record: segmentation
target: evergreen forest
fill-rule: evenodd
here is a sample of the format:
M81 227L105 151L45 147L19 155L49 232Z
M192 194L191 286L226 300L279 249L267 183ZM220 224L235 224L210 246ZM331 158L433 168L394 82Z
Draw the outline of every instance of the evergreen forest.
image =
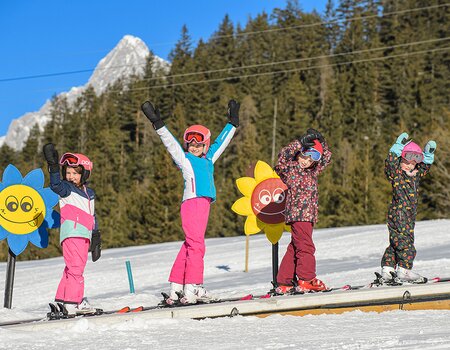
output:
M73 152L86 154L95 164L89 185L96 191L96 213L102 234L103 248L150 244L184 239L179 213L183 187L183 178L153 128L139 108L148 99L159 108L168 128L181 142L185 127L201 123L211 129L213 140L226 124L227 103L232 97L241 103L240 115L241 123L232 142L215 165L217 200L211 208L207 237L242 236L245 218L237 215L230 209L235 200L242 196L235 185L235 179L246 175L258 159L274 166L280 149L312 127L322 131L333 153L332 163L320 177L319 227L384 224L392 189L384 174L384 161L397 136L405 131L423 148L429 139L437 142L435 161L430 173L421 183L418 220L450 218L450 110L449 105L450 61L450 4L440 0L342 0L336 3L329 1L325 13L304 13L299 2L293 0L270 13L262 13L237 26L226 15L211 37L194 43L186 26L180 29L180 37L170 53L170 71L154 69L152 52L148 58L144 75L137 75L126 81L118 81L98 97L91 87L72 105L62 97L53 96L51 119L42 133L36 125L22 150L17 152L5 145L0 148L0 173L11 162L24 174L35 168L43 168L48 186L48 175L42 152L42 145L52 141L60 153ZM38 249L30 244L19 259L37 259L61 255L58 230L51 230L49 248ZM6 260L7 248L3 240L0 251L1 259Z

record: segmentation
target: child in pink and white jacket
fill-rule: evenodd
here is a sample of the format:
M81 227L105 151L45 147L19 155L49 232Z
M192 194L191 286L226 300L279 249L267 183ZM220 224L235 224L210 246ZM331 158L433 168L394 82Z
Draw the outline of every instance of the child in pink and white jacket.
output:
M55 296L55 301L63 304L69 316L80 314L92 313L96 311L84 297L84 279L83 275L88 256L88 251L92 251L92 258L94 262L100 258L101 252L101 241L94 209L95 193L85 185L92 170L93 164L84 154L66 153L58 160L58 153L52 143L45 145L43 149L44 155L47 162L50 175L50 188L60 197L59 201L61 218L60 235L60 243L62 248L65 265L64 271ZM59 172L62 165L62 181Z
M169 278L171 285L170 295L164 301L171 306L176 303L191 304L201 300L206 301L214 298L203 286L204 271L205 237L211 203L215 201L216 193L214 182L214 164L229 144L239 124L239 105L235 100L230 100L228 106L228 122L214 142L211 145L211 131L202 125L192 125L185 130L183 140L183 147L165 125L158 110L148 101L142 105L142 111L152 124L158 135L178 168L181 172L184 180L184 191L180 210L182 226L185 236L185 240L173 264Z
M285 222L291 226L291 241L279 267L276 292L280 294L291 292L295 286L296 292L315 291L321 291L326 289L325 283L316 278L315 246L312 237L314 225L318 218L318 176L331 161L331 153L325 140L321 133L313 129L309 129L299 140L295 140L281 150L275 170L288 188L285 215Z

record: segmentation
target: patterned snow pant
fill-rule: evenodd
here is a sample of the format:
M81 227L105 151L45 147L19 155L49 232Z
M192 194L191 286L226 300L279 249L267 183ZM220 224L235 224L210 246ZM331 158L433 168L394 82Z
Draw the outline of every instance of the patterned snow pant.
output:
M406 269L412 269L414 259L416 255L416 250L414 246L414 234L415 220L408 216L403 212L399 212L392 215L388 215L389 245L386 249L381 261L381 266L389 266L395 268L397 265Z

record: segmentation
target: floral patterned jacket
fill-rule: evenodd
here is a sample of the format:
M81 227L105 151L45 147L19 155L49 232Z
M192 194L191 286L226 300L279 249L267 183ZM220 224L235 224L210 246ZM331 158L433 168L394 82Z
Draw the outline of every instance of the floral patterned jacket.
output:
M298 221L304 221L316 223L318 218L318 176L331 161L331 154L326 143L322 143L323 149L323 155L319 162L307 169L302 169L297 160L297 156L302 148L302 146L299 140L295 140L281 150L278 156L278 162L274 169L288 188L285 215L285 222L288 224Z

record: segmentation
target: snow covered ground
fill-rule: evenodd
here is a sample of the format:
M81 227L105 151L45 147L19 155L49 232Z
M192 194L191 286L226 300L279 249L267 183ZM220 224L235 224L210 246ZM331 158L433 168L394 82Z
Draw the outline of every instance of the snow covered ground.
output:
M302 317L274 315L266 318L244 317L209 319L200 321L175 319L159 320L142 320L105 326L94 325L87 318L75 321L71 330L38 332L0 329L0 349L158 349L316 349L450 349L450 311L393 311L380 314L355 311L337 315L306 316ZM124 306L155 305L160 301L160 292L168 289L167 276L180 246L180 242L162 244L105 250L97 263L89 262L85 273L86 295L95 306L108 310ZM318 276L330 286L369 283L373 278L373 272L379 270L379 261L388 241L386 225L314 230ZM205 262L205 286L219 296L236 296L250 293L261 294L270 289L272 277L270 244L264 235L250 236L249 273L244 273L245 237L207 239L207 250ZM0 322L19 318L42 317L47 311L47 302L52 301L64 265L62 257L45 260L17 263L12 310L0 309ZM416 226L416 242L417 254L415 268L418 272L429 277L443 276L450 277L450 220L418 222ZM130 295L125 260L131 261L136 293ZM287 232L280 242L280 262L289 241ZM6 263L0 263L0 283L5 280ZM3 289L0 295L3 304Z

